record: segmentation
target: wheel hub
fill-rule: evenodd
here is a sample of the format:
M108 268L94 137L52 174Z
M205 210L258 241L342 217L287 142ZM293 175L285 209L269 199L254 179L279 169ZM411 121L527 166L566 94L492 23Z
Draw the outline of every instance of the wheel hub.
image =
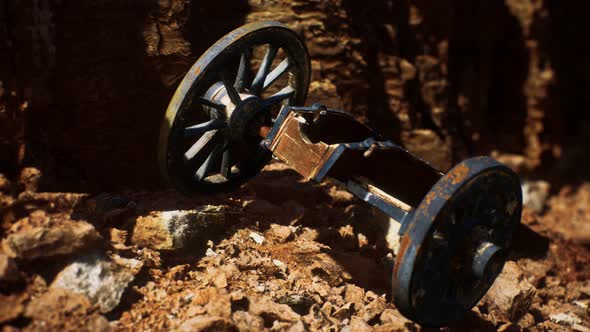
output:
M241 100L237 105L232 101L224 84L220 81L212 85L204 96L207 98L225 105L223 113L211 107L206 107L212 120L220 118L227 120L229 136L232 140L240 141L252 142L260 141L260 129L264 126L270 126L272 123L270 108L263 104L263 99L246 91L239 94Z

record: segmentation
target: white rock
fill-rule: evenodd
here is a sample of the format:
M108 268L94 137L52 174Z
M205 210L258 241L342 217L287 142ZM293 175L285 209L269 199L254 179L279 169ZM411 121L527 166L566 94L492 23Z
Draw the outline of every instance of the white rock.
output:
M265 239L264 236L261 235L255 232L250 232L249 236L255 243L260 244L264 243Z
M523 205L534 211L534 212L541 213L544 209L546 201L549 195L550 188L550 184L545 181L528 181L524 180L522 184Z
M205 255L208 257L214 257L218 255L217 253L210 248L209 247L206 251Z
M121 265L98 255L90 255L78 259L63 269L56 277L50 287L68 289L74 292L86 295L93 303L98 304L101 312L106 313L111 311L119 304L122 295L129 284L134 278L134 273L127 266L138 266L141 262L134 259L117 258L118 261L127 261L125 265Z
M555 323L562 325L569 325L578 324L582 323L582 320L578 317L573 314L569 313L557 313L559 314L554 314L549 316L550 320Z

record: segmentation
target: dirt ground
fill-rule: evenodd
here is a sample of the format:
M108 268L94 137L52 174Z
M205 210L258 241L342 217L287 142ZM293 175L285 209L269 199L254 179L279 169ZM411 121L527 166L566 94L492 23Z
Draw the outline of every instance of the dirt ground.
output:
M3 182L3 259L0 263L1 292L0 319L4 331L33 330L143 330L244 331L248 330L403 331L427 330L402 317L390 300L390 276L395 257L388 248L376 212L334 185L303 182L297 174L278 163L273 163L243 188L233 193L188 199L172 191L122 192L90 196L82 194L18 192L18 188L33 190L38 177L30 170L16 183ZM590 331L590 256L588 224L590 217L590 184L577 187L567 187L548 198L540 213L525 208L521 228L517 234L510 265L519 280L509 307L504 307L485 297L465 319L441 330L448 331ZM158 211L188 210L205 205L222 207L226 217L221 225L207 227L181 249L157 247L155 237L148 243L141 244L137 223ZM77 285L58 285L72 262L98 255L128 269L130 278L118 286L106 286L94 292L87 290L90 279ZM40 227L45 231L28 237L29 245L14 240L18 234L24 235ZM65 228L87 222L98 234L79 229L66 233ZM110 285L110 270L105 266L95 277ZM120 294L114 305L104 305L113 292ZM79 267L76 278L86 277ZM162 231L143 230L153 235ZM58 229L61 235L50 236Z

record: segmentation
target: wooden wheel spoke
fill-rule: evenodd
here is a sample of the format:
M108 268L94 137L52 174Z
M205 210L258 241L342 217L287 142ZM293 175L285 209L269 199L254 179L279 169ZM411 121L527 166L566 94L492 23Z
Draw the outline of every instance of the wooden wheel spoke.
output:
M251 53L249 49L241 54L239 66L234 85L235 89L239 92L243 90L246 86L246 81L249 76L251 68L250 67L250 63Z
M219 110L223 110L227 107L224 104L213 100L208 99L204 97L199 97L195 99L196 104L197 103L206 106Z
M252 83L251 92L255 95L259 95L261 92L266 78L273 61L278 51L278 48L274 46L269 44L265 55L262 61L255 77Z
M187 137L195 136L204 134L206 132L217 129L222 129L227 127L226 121L222 119L212 119L212 120L185 128L184 132L184 136Z
M265 98L262 102L262 107L269 107L281 102L287 99L293 95L295 91L291 86L287 86L271 96L266 99Z
M288 58L285 58L282 62L273 69L267 76L264 82L263 86L262 91L266 90L266 88L272 84L291 67L291 63Z
M213 166L219 159L223 150L223 146L224 145L220 144L216 146L203 163L198 169L195 174L195 178L199 181L203 180L210 172Z
M184 159L187 161L191 161L197 159L197 157L202 157L203 151L209 150L210 147L218 141L222 134L219 130L215 129L210 131L205 132L184 154Z
M227 179L229 179L229 175L231 174L232 163L231 156L231 148L230 146L226 146L225 150L223 152L222 160L220 170L220 174L223 176Z
M241 98L239 94L234 85L234 79L232 79L232 76L230 72L226 70L222 74L222 80L228 95L231 101L234 105L239 105L237 104L241 103Z

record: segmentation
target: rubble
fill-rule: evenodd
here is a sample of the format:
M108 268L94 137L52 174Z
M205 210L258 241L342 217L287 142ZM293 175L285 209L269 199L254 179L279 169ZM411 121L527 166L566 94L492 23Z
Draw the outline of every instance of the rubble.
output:
M30 259L13 258L5 254L9 261L18 263L17 272L26 288L9 286L7 294L0 294L0 323L15 326L25 325L26 329L81 330L111 329L117 331L135 330L244 331L274 330L281 331L416 331L419 326L402 316L384 295L390 286L387 274L395 258L385 243L385 227L382 233L369 233L355 218L369 218L370 209L363 210L353 202L338 201L336 205L305 206L306 216L293 226L273 215L244 210L229 227L226 219L221 227L201 228L193 241L202 245L194 250L169 252L174 244L170 228L164 229L152 219L153 229L144 228L144 244L138 245L138 220L160 214L156 212L146 214L142 211L157 211L139 196L125 199L139 203L137 208L124 213L130 223L97 224L93 227L104 236L103 245L94 245L92 255L89 250L51 256L54 271L41 267L37 270L41 275L31 274ZM585 251L575 244L551 238L550 252L516 258L518 263L509 262L497 282L467 320L457 323L466 330L482 330L482 324L492 330L513 331L584 330L590 323L585 306L590 298L590 285L586 280ZM73 207L60 195L47 196L43 193L35 193L46 200L30 200L44 208L27 211L28 215L12 225L4 237L24 233L38 227L49 229L72 226L72 216L56 210ZM551 230L536 228L551 220L531 213L523 219L533 230L549 236ZM81 219L90 220L85 213L98 213L96 208L76 212ZM546 213L551 215L559 205L551 198ZM582 323L564 320L559 312L579 318ZM166 238L149 238L150 234L168 234ZM216 205L220 210L229 211L230 206ZM161 199L177 200L167 194ZM243 203L236 199L232 206L239 206ZM59 200L51 209L51 199ZM40 299L47 302L45 307L41 307ZM199 206L191 202L181 206ZM47 288L44 277L52 284ZM160 206L172 206L176 201ZM175 210L188 213L193 210Z
M100 311L104 313L110 312L118 305L125 290L134 277L142 263L139 260L118 258L118 260L124 262L126 266L121 265L95 254L83 257L77 259L63 269L55 278L50 287L52 289L60 288L67 289L78 294L83 294L100 307Z

